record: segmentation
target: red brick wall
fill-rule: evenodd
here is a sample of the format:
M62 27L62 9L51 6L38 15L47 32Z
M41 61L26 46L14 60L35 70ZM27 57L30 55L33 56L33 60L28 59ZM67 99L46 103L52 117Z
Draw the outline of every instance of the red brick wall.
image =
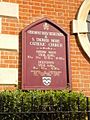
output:
M1 51L1 57L0 68L18 68L18 53L14 51L13 52L11 51Z
M90 96L90 61L83 51L78 41L77 35L75 38L75 35L72 34L71 26L71 22L76 16L81 4L84 1L82 0L4 0L2 1L17 3L19 4L19 19L11 18L7 17L3 17L2 24L3 24L2 29L2 33L5 34L9 34L20 35L20 33L24 27L35 21L44 17L47 17L55 22L63 28L69 33L70 37L70 57L71 61L72 77L72 90L78 91L82 91L86 94L84 95ZM14 52L6 51L2 50L0 53L1 53L1 62L0 67L14 67L14 68L18 67L19 69L19 80L21 80L21 50L20 48L19 54L18 52ZM21 36L20 38L20 45L21 43ZM19 55L20 55L19 57L18 56ZM17 59L19 58L19 60Z

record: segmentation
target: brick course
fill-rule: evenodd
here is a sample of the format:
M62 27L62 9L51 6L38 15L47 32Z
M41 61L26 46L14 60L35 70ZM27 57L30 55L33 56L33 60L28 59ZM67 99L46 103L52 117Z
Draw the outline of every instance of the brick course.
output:
M9 2L18 3L19 5L19 19L11 18L7 17L3 17L2 22L2 33L5 34L10 34L19 35L23 28L35 21L44 17L48 17L49 18L65 29L69 34L70 36L70 57L71 61L72 77L72 90L84 92L86 94L84 95L90 96L90 61L83 51L78 41L77 37L74 37L76 36L72 34L71 23L72 20L75 19L76 16L79 8L83 1L84 0L4 0L2 1ZM2 50L1 52L0 50L1 58L0 63L0 67L16 68L19 67L19 81L21 78L21 56L18 55L21 55L21 51L20 49L19 53L15 51L10 51ZM19 41L21 42L21 37ZM21 49L21 46L20 47Z

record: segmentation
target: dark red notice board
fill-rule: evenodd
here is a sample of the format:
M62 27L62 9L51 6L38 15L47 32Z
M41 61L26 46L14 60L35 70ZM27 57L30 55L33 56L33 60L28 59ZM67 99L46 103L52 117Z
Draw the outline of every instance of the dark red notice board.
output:
M33 89L44 89L42 90L50 89L54 89L54 90L58 89L62 89L66 88L68 83L70 83L70 76L69 65L70 67L69 61L69 57L68 48L69 50L68 43L69 39L68 38L68 34L62 29L57 25L50 20L46 18L45 18L43 19L42 19L33 23L25 28L22 32L22 89L26 90Z

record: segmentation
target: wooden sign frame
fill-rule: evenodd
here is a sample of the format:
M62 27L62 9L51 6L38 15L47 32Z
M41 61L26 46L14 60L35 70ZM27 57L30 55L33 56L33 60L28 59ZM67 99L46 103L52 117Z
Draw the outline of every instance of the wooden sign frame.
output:
M48 90L52 89L55 90L59 89L59 90L67 88L69 86L71 89L71 74L70 61L70 57L69 53L70 49L69 44L69 36L67 32L66 32L59 26L48 18L43 18L31 24L25 28L22 32L22 89L24 90L37 89ZM41 68L43 70L40 70ZM43 71L43 72L40 71L44 70ZM56 68L56 72L55 70ZM46 50L47 49L49 50ZM40 66L40 69L39 68Z

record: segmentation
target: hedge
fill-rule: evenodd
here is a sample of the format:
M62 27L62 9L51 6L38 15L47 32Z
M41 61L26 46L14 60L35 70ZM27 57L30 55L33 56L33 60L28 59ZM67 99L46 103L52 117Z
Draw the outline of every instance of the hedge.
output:
M41 112L43 113L43 116L48 116L48 119L46 120L51 120L48 115L50 115L49 112L54 111L55 114L53 114L54 119L52 120L56 119L59 120L60 114L62 114L62 120L67 120L67 117L71 115L72 119L73 120L78 120L78 117L81 117L81 120L85 120L86 116L86 97L81 93L72 92L64 91L39 91L41 90L35 91L28 91L17 90L13 91L4 91L0 92L0 113L1 118L0 120L19 120L19 118L17 114L21 115L23 111L24 112L24 116L23 114L24 120L29 120L29 116L30 117L32 117L30 120L40 120L40 115L42 114L37 114ZM80 116L78 115L79 113L77 112L78 110L83 111ZM68 112L65 114L66 111L72 111L71 114L67 114ZM32 116L30 113L31 112L33 113L33 117ZM5 115L1 114L2 113L6 113ZM13 112L13 115L9 115L12 114ZM58 112L61 111L60 113ZM25 115L28 114L30 115ZM35 112L35 116L34 114ZM42 119L44 120L44 118Z

